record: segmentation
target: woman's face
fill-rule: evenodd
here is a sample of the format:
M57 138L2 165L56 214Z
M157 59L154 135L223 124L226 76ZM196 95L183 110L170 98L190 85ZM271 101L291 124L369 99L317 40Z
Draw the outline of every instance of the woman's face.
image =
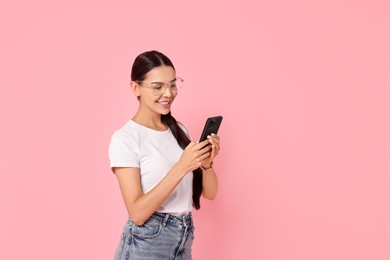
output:
M159 114L168 114L171 108L171 106L177 94L177 92L171 90L170 83L175 82L176 76L175 71L172 67L168 66L160 66L156 67L147 73L146 77L138 86L138 94L140 101L140 105L147 109Z

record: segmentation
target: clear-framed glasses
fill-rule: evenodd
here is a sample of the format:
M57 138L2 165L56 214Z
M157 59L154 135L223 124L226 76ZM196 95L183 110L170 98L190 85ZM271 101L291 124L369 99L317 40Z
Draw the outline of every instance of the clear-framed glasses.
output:
M169 86L170 90L172 93L176 93L182 88L184 80L182 78L178 77L176 77L176 79L168 83L160 82L152 82L148 83L140 81L137 81L137 85L138 84L141 86L151 88L155 96L160 96L164 94L168 86Z

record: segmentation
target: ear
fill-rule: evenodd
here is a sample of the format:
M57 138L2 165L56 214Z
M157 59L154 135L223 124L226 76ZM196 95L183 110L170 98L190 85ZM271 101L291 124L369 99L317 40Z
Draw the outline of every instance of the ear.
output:
M140 87L136 82L132 81L131 80L130 86L134 94L138 97L142 96L141 95Z

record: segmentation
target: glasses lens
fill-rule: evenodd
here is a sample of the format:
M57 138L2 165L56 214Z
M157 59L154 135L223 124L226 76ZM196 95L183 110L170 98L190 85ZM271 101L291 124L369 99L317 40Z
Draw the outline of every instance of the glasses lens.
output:
M182 88L183 84L183 79L177 77L176 80L170 83L154 82L149 84L150 88L152 88L153 92L154 95L159 96L163 94L168 86L169 84L170 90L172 93L176 93Z
M151 83L150 86L152 88L154 96L155 95L161 95L164 91L166 87L164 83L154 82L155 83Z
M182 78L178 77L177 77L175 81L171 84L171 89L176 91L176 92L183 87L183 82L184 82Z

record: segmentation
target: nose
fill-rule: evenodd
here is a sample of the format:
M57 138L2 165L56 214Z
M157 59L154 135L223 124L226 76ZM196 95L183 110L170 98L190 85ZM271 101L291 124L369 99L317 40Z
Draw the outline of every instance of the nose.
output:
M163 91L163 96L167 96L168 97L172 96L171 88L169 84L166 84L166 86L164 92Z

